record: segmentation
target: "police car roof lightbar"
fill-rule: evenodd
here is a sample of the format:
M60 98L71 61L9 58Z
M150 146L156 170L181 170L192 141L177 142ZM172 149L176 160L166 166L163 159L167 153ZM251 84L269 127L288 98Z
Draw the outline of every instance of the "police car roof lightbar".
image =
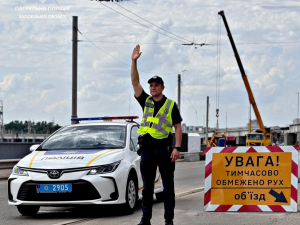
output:
M118 117L99 117L83 118L72 118L71 121L77 121L77 122L81 121L85 121L100 120L116 120L123 119L127 120L125 119L131 120L140 118L137 116L120 116Z

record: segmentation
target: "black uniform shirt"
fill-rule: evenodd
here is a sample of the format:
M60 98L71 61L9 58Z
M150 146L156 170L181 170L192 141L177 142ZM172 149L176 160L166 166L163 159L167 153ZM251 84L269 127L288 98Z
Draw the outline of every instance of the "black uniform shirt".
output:
M171 114L173 125L180 123L182 120L177 104L175 103ZM163 97L161 100L157 101L156 101L153 99L152 99L154 103L154 108L153 117L155 117L159 110L164 104L167 98L163 95ZM146 100L149 95L143 90L142 94L137 98L136 98L144 111L144 109ZM145 137L148 140L155 143L155 141L158 139L153 138L150 134L146 134ZM167 142L167 140L169 138L165 138ZM172 135L170 132L169 135Z

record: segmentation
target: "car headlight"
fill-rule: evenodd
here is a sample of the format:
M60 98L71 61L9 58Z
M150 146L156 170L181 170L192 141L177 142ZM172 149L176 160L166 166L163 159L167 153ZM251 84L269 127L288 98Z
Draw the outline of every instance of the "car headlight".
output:
M19 168L21 167L15 166L14 165L13 172L14 175L24 176L28 176L28 172L23 169Z
M88 174L89 175L94 175L106 173L110 173L115 171L118 167L121 161L119 161L109 164L100 166L96 168L90 170Z

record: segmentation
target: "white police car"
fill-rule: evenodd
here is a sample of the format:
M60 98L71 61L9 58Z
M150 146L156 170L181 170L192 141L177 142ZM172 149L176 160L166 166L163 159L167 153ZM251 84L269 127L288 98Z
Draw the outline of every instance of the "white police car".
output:
M124 209L128 213L132 213L136 204L137 199L141 196L141 192L143 185L140 172L140 156L137 155L138 137L137 130L139 125L131 120L139 117L105 117L101 118L84 118L76 120L91 120L100 119L104 120L121 119L127 119L131 121L123 122L108 122L108 121L77 124L64 127L57 131L44 141L41 145L33 146L34 151L25 157L14 167L11 175L8 180L8 201L9 205L16 205L21 215L35 215L39 210L40 206L79 205L124 204ZM159 173L157 173L155 184L155 192L157 200L162 200L162 194L163 188Z

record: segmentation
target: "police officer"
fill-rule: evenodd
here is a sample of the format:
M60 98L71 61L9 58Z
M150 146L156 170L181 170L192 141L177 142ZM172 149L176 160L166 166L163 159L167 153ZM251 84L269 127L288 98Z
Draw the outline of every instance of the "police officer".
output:
M175 101L169 99L163 95L164 86L164 82L161 77L155 76L148 80L150 87L150 92L151 96L144 91L139 81L139 76L137 68L137 60L141 54L139 44L134 49L132 55L131 77L132 83L134 89L135 97L143 109L143 116L140 127L137 132L143 136L143 148L141 154L141 171L143 182L143 187L142 196L143 194L142 205L143 216L139 225L149 225L152 217L152 212L154 185L157 167L158 165L164 188L164 193L163 191L165 213L164 216L166 225L173 225L175 202L174 179L175 161L179 158L182 135L181 123L182 119ZM172 150L172 135L173 125L175 129L175 148Z

